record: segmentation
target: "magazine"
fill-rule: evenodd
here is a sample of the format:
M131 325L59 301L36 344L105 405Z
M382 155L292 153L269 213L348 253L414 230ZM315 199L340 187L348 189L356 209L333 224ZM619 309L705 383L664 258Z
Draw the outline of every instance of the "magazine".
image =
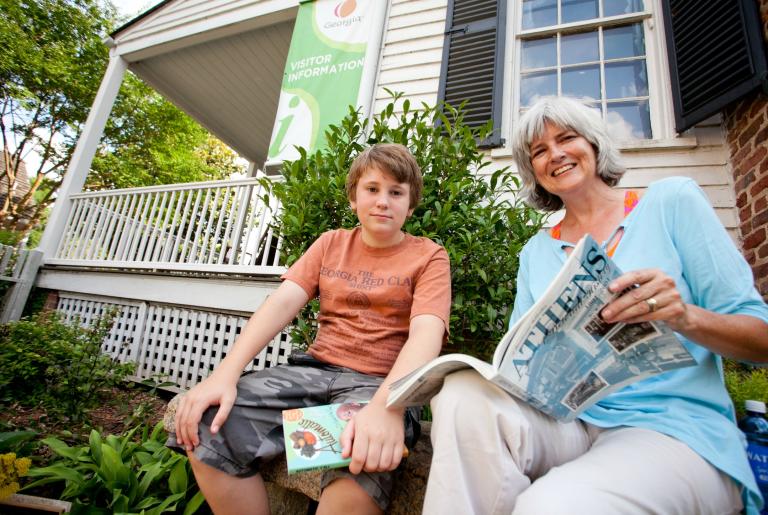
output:
M664 322L647 322L632 324L604 322L599 315L603 307L619 295L607 290L609 283L622 273L591 236L586 235L579 242L545 293L505 334L496 348L491 364L464 354L450 354L439 357L390 385L388 405L401 407L426 404L440 389L445 376L458 370L473 368L488 380L557 420L570 421L606 395L640 379L669 370L695 365L696 362L671 329Z
M283 411L283 430L285 442L287 469L289 474L309 470L338 468L348 466L351 460L341 458L342 447L340 441L341 435L348 421L363 407L365 403L348 403L324 405Z

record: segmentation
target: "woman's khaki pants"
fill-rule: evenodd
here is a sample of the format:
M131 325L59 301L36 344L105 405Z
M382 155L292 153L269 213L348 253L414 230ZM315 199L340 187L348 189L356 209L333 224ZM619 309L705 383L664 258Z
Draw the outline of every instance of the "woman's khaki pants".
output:
M605 430L581 422L559 423L513 398L471 370L448 375L442 391L432 402L433 418L431 433L434 451L423 514L427 515L558 514L607 514L720 515L740 512L742 504L738 487L729 477L721 473L683 443L655 431L624 427Z

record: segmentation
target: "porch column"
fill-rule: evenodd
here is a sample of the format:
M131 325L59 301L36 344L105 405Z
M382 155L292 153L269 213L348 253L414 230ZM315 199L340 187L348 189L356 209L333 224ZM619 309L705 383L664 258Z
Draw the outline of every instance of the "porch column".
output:
M119 91L128 64L121 56L112 54L110 58L106 71L88 116L82 133L77 143L60 187L49 219L46 225L38 250L43 251L43 260L53 257L61 240L72 205L70 195L81 192L106 123L110 114L114 101Z

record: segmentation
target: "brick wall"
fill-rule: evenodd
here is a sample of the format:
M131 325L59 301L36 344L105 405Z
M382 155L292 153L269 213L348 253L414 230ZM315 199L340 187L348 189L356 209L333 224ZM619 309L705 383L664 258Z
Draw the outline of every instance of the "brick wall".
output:
M761 92L750 95L723 111L723 116L734 179L735 191L739 213L744 255L752 267L758 289L768 302L768 95ZM768 0L759 0L764 34L768 41Z

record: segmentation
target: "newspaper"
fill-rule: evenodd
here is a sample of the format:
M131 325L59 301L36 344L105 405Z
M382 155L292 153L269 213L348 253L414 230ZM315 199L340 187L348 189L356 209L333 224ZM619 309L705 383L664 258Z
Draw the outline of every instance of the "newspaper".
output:
M497 347L491 364L463 354L450 354L439 357L390 385L388 406L408 406L424 404L438 392L446 375L462 369L472 368L508 392L558 420L570 421L606 395L640 379L669 370L695 365L696 362L671 329L664 322L645 322L633 324L604 322L600 316L601 309L618 295L608 291L607 286L622 273L591 236L586 235L579 242L562 268L545 293L517 322L503 337Z

